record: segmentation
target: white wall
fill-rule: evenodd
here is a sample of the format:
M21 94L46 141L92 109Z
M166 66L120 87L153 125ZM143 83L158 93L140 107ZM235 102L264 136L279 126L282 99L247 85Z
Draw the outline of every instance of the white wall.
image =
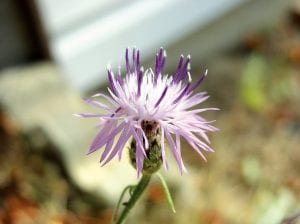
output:
M137 46L142 52L142 57L147 57L159 49L160 46L167 46L174 43L190 33L210 23L220 16L247 0L190 0L186 1L182 0L127 1L115 0L111 1L91 0L87 1L73 0L59 1L61 0L37 0L43 19L50 42L50 47L53 57L61 66L68 82L76 88L83 92L102 84L106 81L106 66L109 61L115 68L122 60L126 46Z

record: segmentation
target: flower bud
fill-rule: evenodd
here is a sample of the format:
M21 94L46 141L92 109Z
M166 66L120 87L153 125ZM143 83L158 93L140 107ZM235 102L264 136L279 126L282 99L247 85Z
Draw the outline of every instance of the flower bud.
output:
M147 157L144 159L142 172L144 173L142 174L152 174L156 172L160 169L161 166L163 161L162 158L161 148L160 135L160 128L158 123L154 121L142 121L141 126L147 138L149 144L149 148L145 150L146 152ZM136 167L136 142L133 138L129 149L129 155L131 164L135 167Z

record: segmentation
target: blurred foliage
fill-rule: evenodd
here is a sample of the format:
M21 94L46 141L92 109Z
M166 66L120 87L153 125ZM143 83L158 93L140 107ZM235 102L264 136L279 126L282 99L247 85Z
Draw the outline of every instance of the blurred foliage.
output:
M240 88L240 93L242 102L244 102L247 107L257 112L263 111L267 104L266 87L266 83L269 79L267 71L267 64L265 60L262 56L256 55L252 55L249 59L242 74Z

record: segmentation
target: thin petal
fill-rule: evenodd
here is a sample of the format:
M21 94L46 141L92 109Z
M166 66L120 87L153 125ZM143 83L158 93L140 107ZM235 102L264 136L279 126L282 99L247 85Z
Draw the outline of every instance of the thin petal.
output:
M203 81L207 75L208 71L206 68L206 71L202 75L198 81L189 89L189 92L193 92Z
M116 126L117 122L118 121L107 121L106 123L101 130L96 136L89 149L88 154L92 153L97 150L103 146L103 141L105 144L105 139L106 139L111 130L112 129Z
M142 138L144 137L140 136L139 135L134 129L134 128L131 127L131 129L133 136L135 139L137 143L137 145L140 145L141 150L143 153L146 158L147 156L142 142Z
M136 151L136 166L138 178L142 172L144 159L145 158L143 154L144 151L140 144L137 144Z
M115 101L110 97L106 95L101 93L98 93L92 96L93 98L98 97L102 97L108 101L115 106L117 106L118 105L116 101Z
M129 54L129 50L130 49L126 48L125 58L126 64L127 74L130 74L131 73L130 69Z
M177 132L176 135L176 144L177 150L179 157L180 159L181 157L181 163L183 170L183 172L187 173L187 171L182 159L181 151L180 136Z
M178 151L177 147L169 132L166 129L165 133L169 143L170 143L171 151L180 169L181 173L184 172L186 172L186 170L183 163L182 158L179 152Z
M164 129L161 125L161 149L163 162L165 170L168 170L169 168L169 167L166 157L165 146L164 133Z
M124 147L131 135L130 134L130 129L128 126L124 128L122 133L121 136L120 136L118 141L114 148L111 152L109 156L103 164L103 166L111 160L118 152L123 150ZM103 161L105 158L104 156Z
M104 115L102 114L88 113L74 113L76 114L72 114L75 116L85 118L97 117L101 117Z
M113 109L106 105L100 102L90 99L85 99L85 102L93 106L109 111L113 111Z
M111 150L114 142L114 138L111 138L113 139L108 140L107 145L106 143L105 149L101 156L100 161L100 163L104 160L107 155ZM106 165L105 164L105 163L101 165L102 166Z
M105 137L102 138L100 142L100 139L97 146L97 148L101 148L103 146L107 143L114 139L119 132L124 128L125 122L122 122L121 124L114 129L113 129L109 135L106 134ZM105 148L105 152L104 150L103 154L101 158L105 157L108 152ZM102 158L101 161L103 160Z
M168 89L168 86L166 86L160 97L156 103L155 106L156 107L159 105L165 96Z

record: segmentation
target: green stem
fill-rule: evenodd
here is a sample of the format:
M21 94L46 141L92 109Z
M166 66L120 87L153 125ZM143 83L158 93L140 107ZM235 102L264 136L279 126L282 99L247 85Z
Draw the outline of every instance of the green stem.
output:
M136 202L140 197L148 185L150 181L151 177L151 175L145 175L147 174L143 175L141 179L134 189L132 193L131 197L127 203L126 203L125 207L122 212L116 224L123 224L133 206L134 206Z
M134 186L132 185L130 185L126 187L121 194L121 195L118 202L114 212L113 215L113 216L111 224L114 224L116 221L118 212L124 196L128 189L130 193L130 191ZM130 194L131 196L131 193Z

